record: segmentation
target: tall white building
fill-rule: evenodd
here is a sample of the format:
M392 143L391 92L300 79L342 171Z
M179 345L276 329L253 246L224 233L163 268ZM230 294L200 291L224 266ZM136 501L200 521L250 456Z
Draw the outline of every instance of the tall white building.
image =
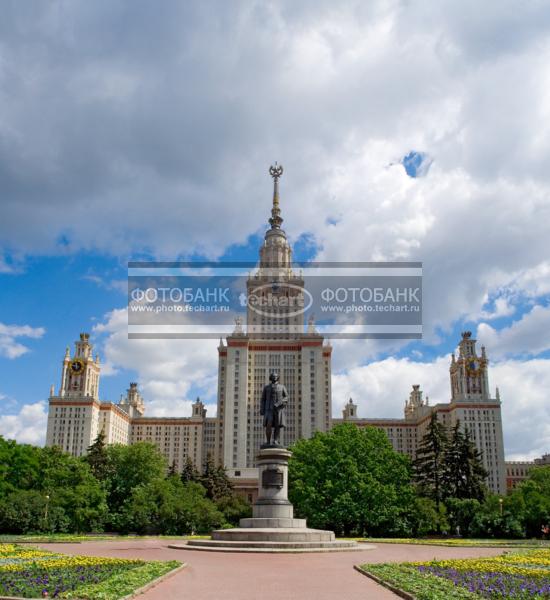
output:
M57 396L52 385L50 393L46 445L51 446L56 445L76 456L82 455L98 433L100 409L99 394L100 360L97 355L94 359L88 333L81 333L80 340L75 343L75 351L72 357L67 346L62 365L61 382Z
M146 417L144 402L135 383L130 384L127 394L117 403L99 401L100 361L93 357L88 334L81 334L72 357L68 348L63 360L61 384L58 393L50 392L47 438L47 445L56 445L75 455L82 455L100 432L104 432L108 443L130 444L147 440L157 445L170 464L180 471L189 456L199 468L209 453L228 469L237 487L246 490L252 500L256 474L255 458L264 435L259 408L261 394L271 371L277 371L288 392L287 422L282 441L289 445L298 439L311 437L316 431L326 432L337 422L352 422L360 426L372 425L385 431L396 450L414 457L433 411L449 429L458 421L470 430L489 474L487 484L494 493L506 493L505 470L499 391L491 398L488 381L488 361L483 346L479 356L470 332L463 333L457 357L452 356L450 368L451 402L429 405L428 399L424 400L419 386L415 385L405 406L403 419L359 419L356 405L350 400L341 419L332 419L331 375L332 348L316 330L311 320L304 328L302 313L290 309L303 299L304 280L292 267L292 250L282 226L278 181L283 169L273 167L274 187L270 224L261 247L258 268L247 280L247 292L265 302L276 303L269 311L257 310L249 303L246 322L237 321L234 333L219 343L217 417L206 417L206 410L199 399L193 404L191 417Z
M309 438L317 431L328 431L331 426L331 347L316 331L311 321L305 332L303 314L295 308L303 303L304 280L292 268L292 250L282 226L279 203L278 178L282 172L273 168L274 186L272 213L260 252L259 268L247 281L247 297L255 296L259 305L270 309L258 310L249 302L245 327L238 323L235 332L219 345L218 394L218 417L221 423L221 456L225 465L232 471L255 468L255 459L264 437L263 422L259 411L261 395L272 371L277 371L288 392L289 402L285 411L287 422L283 436L284 444L289 445L301 438Z

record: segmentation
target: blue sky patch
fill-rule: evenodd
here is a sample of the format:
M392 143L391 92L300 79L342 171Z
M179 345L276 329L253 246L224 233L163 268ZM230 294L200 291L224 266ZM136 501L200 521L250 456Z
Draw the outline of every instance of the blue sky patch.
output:
M401 163L404 167L406 172L410 177L414 178L426 176L433 161L433 160L429 155L424 152L410 151L407 155L403 157Z

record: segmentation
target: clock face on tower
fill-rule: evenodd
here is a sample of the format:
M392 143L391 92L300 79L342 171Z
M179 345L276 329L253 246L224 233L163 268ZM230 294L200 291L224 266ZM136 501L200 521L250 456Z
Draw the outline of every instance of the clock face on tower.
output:
M84 370L84 364L82 360L78 359L74 359L70 364L70 369L72 374L75 375L81 374Z
M467 371L471 372L469 373L474 373L478 371L479 365L477 361L473 360L472 360L467 363Z

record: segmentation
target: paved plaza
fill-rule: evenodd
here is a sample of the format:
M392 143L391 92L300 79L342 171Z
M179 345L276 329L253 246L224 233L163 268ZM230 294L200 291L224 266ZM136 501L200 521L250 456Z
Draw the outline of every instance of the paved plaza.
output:
M44 544L43 548L64 553L125 558L139 558L145 560L179 560L188 564L187 568L153 588L140 597L146 600L333 600L397 599L396 595L355 571L353 565L368 562L395 562L449 558L459 558L498 555L504 550L496 548L459 548L396 544L377 544L373 549L364 551L304 554L243 554L168 549L169 540L161 539L142 541L88 542L80 544Z

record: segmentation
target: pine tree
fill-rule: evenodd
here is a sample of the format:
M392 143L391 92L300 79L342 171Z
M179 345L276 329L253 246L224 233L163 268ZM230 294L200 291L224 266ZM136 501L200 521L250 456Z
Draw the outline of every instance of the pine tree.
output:
M219 500L232 494L233 489L228 477L225 469L221 466L216 466L212 455L208 453L203 474L201 478L201 482L207 491L207 497L215 501Z
M201 478L201 483L205 488L207 492L207 496L210 500L214 497L215 483L215 464L212 455L208 452L204 468Z
M445 463L445 454L447 446L447 436L444 426L437 420L437 415L434 411L431 416L427 431L419 445L416 454L416 458L413 465L415 480L422 495L430 498L435 501L438 513L443 494L442 489L444 483Z
M469 430L465 429L462 441L462 455L464 464L467 466L463 480L463 486L460 497L474 499L482 501L486 494L486 481L488 473L483 466L481 453L477 448L471 437Z
M457 422L454 428L445 453L444 490L443 496L447 498L470 499L483 500L485 493L485 481L487 474L482 463L481 454L475 445L467 428L463 432L460 428L460 422Z
M105 435L103 428L98 434L94 442L87 448L87 454L85 458L89 465L92 472L97 479L101 481L105 480L108 473L108 458L106 450Z
M225 468L222 466L218 466L216 470L216 490L214 500L218 500L229 497L233 495L233 486L230 481Z
M187 456L186 461L181 474L181 479L183 483L196 482L201 482L201 477L192 460L191 457Z
M462 491L464 487L465 468L463 455L464 447L464 435L460 428L460 423L457 422L452 431L445 453L444 462L443 485L443 491L442 496L445 498L462 498Z
M175 460L173 460L173 461L169 468L168 469L167 474L167 478L174 476L175 476L178 474Z

